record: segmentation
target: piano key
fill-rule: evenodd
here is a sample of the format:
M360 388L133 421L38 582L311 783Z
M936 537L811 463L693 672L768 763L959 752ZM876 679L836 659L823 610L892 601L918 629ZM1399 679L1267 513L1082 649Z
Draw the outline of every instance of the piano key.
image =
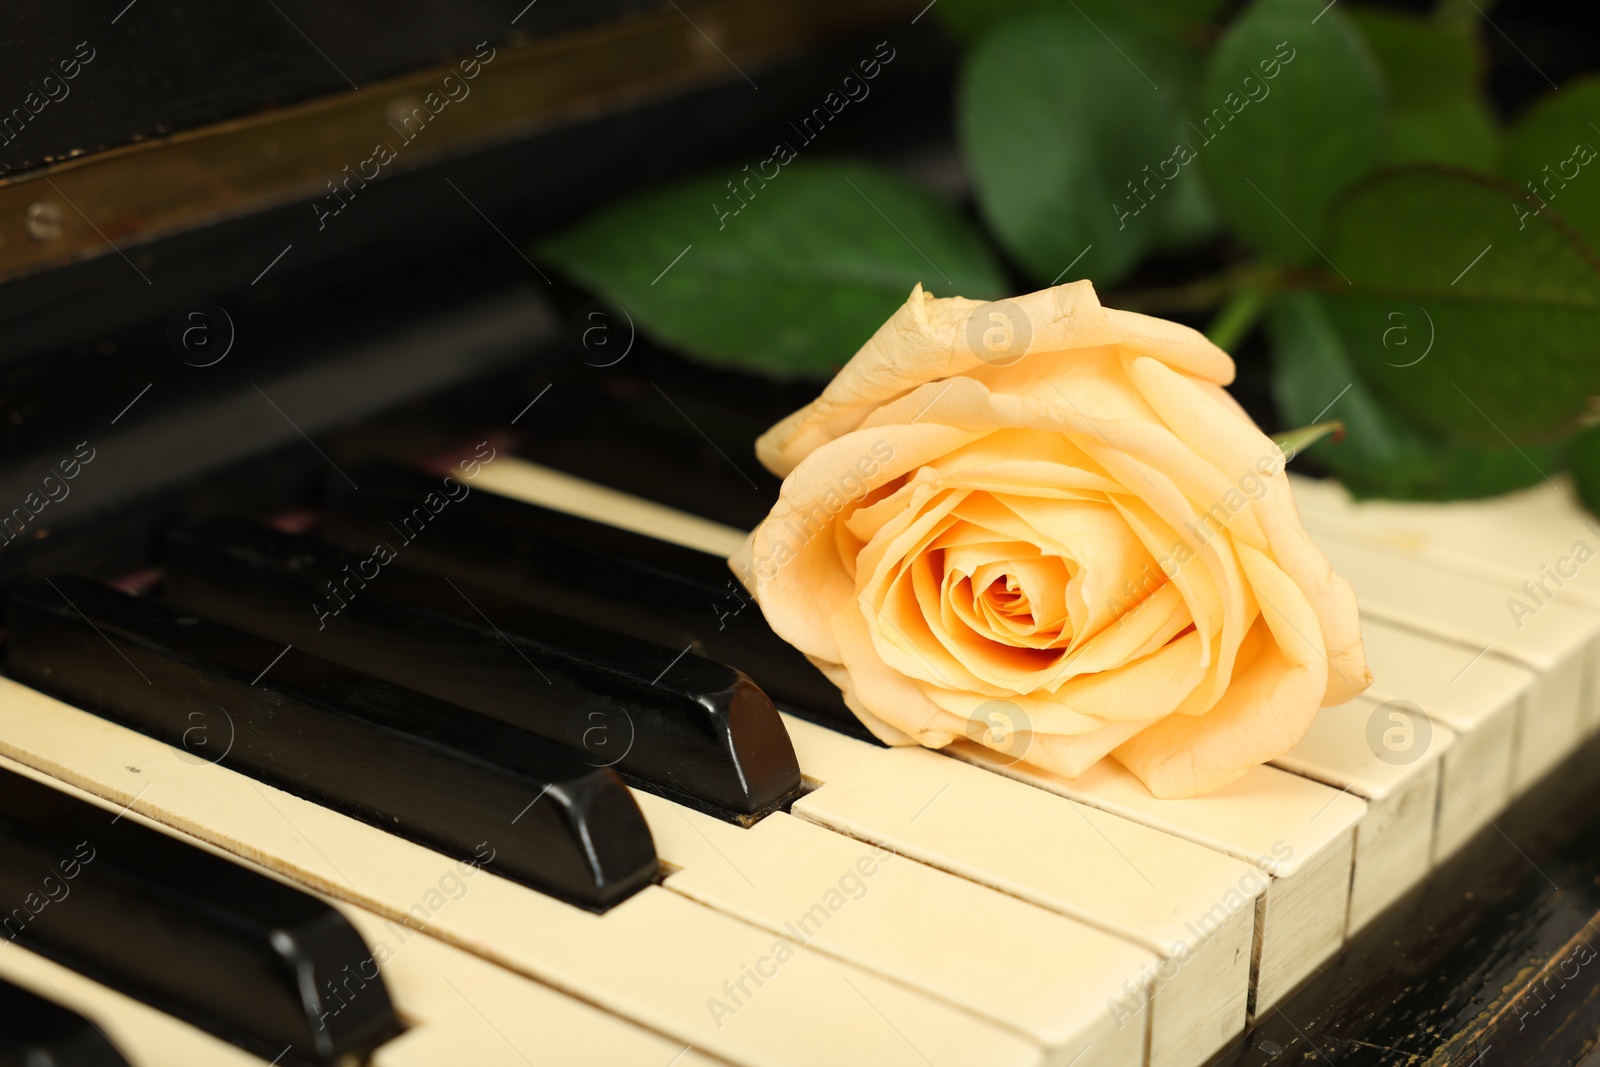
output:
M648 643L396 564L393 554L364 557L243 521L217 520L172 533L164 587L170 600L191 611L462 706L538 735L588 750L598 763L615 766L627 779L738 819L757 817L785 802L801 783L791 746L771 702L743 673L689 653Z
M1443 723L1433 723L1417 708L1398 708L1364 697L1321 711L1299 742L1272 765L1349 793L1366 801L1366 811L1355 830L1353 865L1346 937L1355 933L1426 876L1431 869L1443 763L1455 736Z
M1460 648L1460 668L1470 673L1472 659L1479 654L1505 658L1537 673L1516 741L1512 790L1519 791L1538 779L1574 747L1582 735L1584 697L1593 680L1594 664L1600 657L1600 615L1566 603L1549 602L1535 614L1517 620L1505 607L1518 590L1501 580L1451 571L1335 534L1317 531L1314 536L1336 571L1352 583L1364 618L1373 618L1456 642Z
M0 978L89 1020L97 1033L116 1050L113 1057L77 1062L69 1058L49 1060L8 1059L3 1049L12 1030L7 1018L0 1039L0 1063L8 1067L154 1067L169 1064L204 1064L208 1067L266 1067L269 1061L237 1047L197 1027L52 960L13 945L0 952Z
M552 1067L589 1067L597 1063L644 1067L714 1067L719 1063L677 1042L437 940L349 904L341 908L372 945L393 945L392 954L381 957L380 970L411 1025L406 1032L376 1049L370 1067L430 1067L458 1063L481 1067L527 1067L531 1061Z
M1559 485L1553 481L1491 499L1422 504L1384 501L1356 502L1336 483L1296 478L1296 492L1307 527L1372 545L1390 553L1469 575L1491 579L1510 589L1506 602L1508 618L1515 609L1519 621L1554 600L1591 612L1600 612L1600 568L1590 567L1600 548L1600 524L1580 506L1564 476L1558 476ZM1581 711L1583 730L1600 729L1600 694L1591 678L1589 695Z
M915 1065L1044 1064L1044 1049L1017 1032L715 911L662 887L648 887L603 914L591 913L482 871L455 900L441 897L438 854L216 765L196 761L162 743L62 703L8 679L0 679L0 753L230 853L247 854L287 878L398 923L413 924L443 940L713 1057L759 1067L845 1062ZM960 916L955 928L967 933L973 918Z
M1139 1062L1145 1029L1128 1023L1119 1030L1104 1004L1125 997L1125 980L1142 989L1155 970L1155 955L996 892L916 864L906 864L872 884L871 905L850 909L856 922L848 949L837 954L874 970L873 957L888 955L889 977L925 989L924 972L939 976L956 1002L1027 1033L1069 1060L1093 1046L1095 1053L1082 1064ZM746 885L741 876L763 863L772 885L785 889L783 900L759 899L774 934L791 918L806 923L806 906L838 888L816 882L833 880L869 851L855 841L777 814L748 831L644 794L642 800L675 843L667 858L677 870L667 884L709 904L703 887L719 885L715 875L735 875L734 890ZM56 662L56 672L85 676L115 665L107 684L124 684L128 665L105 654L101 633L157 685L133 687L153 715L172 705L167 742L178 746L191 723L168 690L183 684L143 649L171 652L201 669L218 644L218 627L190 618L180 625L171 609L88 582L59 580L60 593L45 586L39 597L92 641L78 661ZM930 921L965 914L986 915L983 941L949 945L926 939ZM306 673L287 654L261 685L274 689L272 702L291 701ZM13 661L39 662L41 638L13 622ZM252 666L270 657L274 648L224 631L247 647L229 657ZM360 692L361 675L340 678L322 677L322 691ZM1069 1004L1079 1009L1068 1030L1060 1016ZM243 724L234 752L248 743L249 727ZM73 685L80 691L104 691L105 683ZM237 692L215 693L237 709ZM1062 958L1078 961L1069 972L1059 967ZM279 733L293 732L295 723L278 723ZM748 919L749 906L729 910ZM238 760L223 759L221 765L239 767ZM327 797L301 793L324 804ZM901 882L898 892L883 882ZM708 860L721 870L707 872Z
M1016 858L965 825L923 840L907 836L906 813L839 788L808 793L790 809L797 815L895 850L1139 939L1170 959L1175 941L1195 938L1174 927L1164 929L1127 904L1149 886L1128 885L1089 904L1062 896L1059 872L1015 868ZM1293 910L1306 900L1315 901L1316 915L1305 931L1318 954L1332 952L1343 936L1347 904L1339 880L1340 867L1348 887L1353 819L1358 818L1363 804L1347 796L1335 800L1335 812L1326 816L1330 832L1298 831L1306 858L1286 872L1297 875L1289 885L1277 887L1279 906L1264 921L1285 935L1266 939L1266 989L1270 1004L1311 969L1298 949ZM1238 987L1220 964L1216 973L1197 978L1203 969L1191 963L1180 970L1167 999L1181 1004L1171 1015L1156 1014L1152 1048L1152 1060L1181 1062L1195 1047L1218 1048L1241 1026L1250 986ZM896 749L870 764L875 774L860 774L860 761L871 759L838 744L850 740L803 724L787 716L803 770L812 779L840 781L866 782L875 776L891 784L889 796L916 791L919 770L946 776L926 787L930 795L953 774L939 755ZM502 457L484 470L474 485L607 523L639 506L636 497L588 484L584 499L564 498L565 484L513 457ZM1175 854L1193 867L1201 854L1233 873L1216 872L1210 903L1193 906L1200 915L1225 898L1242 901L1248 896L1251 922L1238 921L1238 930L1253 930L1254 897L1273 885L1266 875L1180 839ZM1028 809L1040 798L969 773L965 780L983 799L973 810ZM736 531L718 531L695 542L705 552L727 552L736 544ZM1020 853L1039 851L1026 832L1006 843ZM1254 966L1258 980L1261 960L1244 947L1235 964ZM1173 827L1159 826L1149 838L1171 846ZM1105 852L1103 841L1073 841L1071 849ZM1303 796L1324 796L1334 791L1289 785L1288 789ZM1062 819L1062 808L1049 806L1032 819ZM1226 957L1225 939L1204 944L1217 958ZM1195 1030L1191 1010L1208 1022ZM1238 886L1259 883L1259 888L1243 895ZM1114 854L1105 854L1105 863L1122 863ZM1032 883L1019 891L1018 876ZM986 795L999 786L999 796Z
M1600 611L1600 570L1587 565L1600 555L1600 522L1581 508L1564 474L1552 481L1490 499L1421 503L1375 500L1357 502L1336 482L1293 476L1295 496L1305 523L1459 572L1496 578L1516 588L1529 607L1538 606L1522 585L1532 583L1540 600L1563 599Z
M446 908L469 892L482 864L436 858L433 885L402 922L317 894L349 920L371 952L355 972L341 971L342 982L366 980L376 966L407 1029L373 1050L370 1067L434 1067L441 1063L461 1062L480 1067L525 1067L534 1051L542 1063L583 1067L594 1063L712 1067L712 1061L668 1039L416 930L417 913ZM47 995L57 995L86 1010L134 1056L134 1064L195 1063L260 1066L266 1062L35 954L20 950L0 953L0 973ZM128 809L0 756L0 771L14 772L103 809L106 814L172 836L178 832ZM194 838L177 837L191 848L229 859L268 877L282 879L282 874ZM206 1052L187 1054L192 1045Z
M1012 1027L1044 1045L1051 1062L1093 1065L1142 1063L1148 1017L1130 1010L1125 1016L1108 1011L1107 1004L1144 1002L1158 965L1158 956L1129 942L1004 894L779 812L745 830L659 798L644 796L640 799L663 855L673 868L665 887L749 922ZM977 936L929 936L961 917L982 916Z
M332 1064L349 1056L361 1057L399 1028L382 982L373 981L332 1008L326 996L345 967L358 966L369 954L359 936L338 913L309 895L202 852L21 775L0 771L0 899L16 902L0 919L10 940L112 984L263 1056L292 1053L306 1063Z
M364 551L406 526L427 531L406 544L407 564L672 648L692 647L695 653L746 671L774 701L797 714L870 740L871 735L845 706L837 688L795 648L778 637L720 556L490 492L466 492L434 516L422 504L439 487L440 477L394 464L373 463L354 470L361 492L340 492L318 535L348 549Z
M920 747L879 748L793 717L785 717L807 776L819 786L794 803L791 814L1116 934L1159 955L1154 993L1147 1005L1124 996L1108 1007L1122 1021L1131 1012L1151 1011L1150 1063L1162 1067L1199 1062L1237 1036L1245 1024L1256 908L1269 876L1257 867L1128 820L1065 799Z
M1017 780L1256 865L1270 876L1256 915L1251 1014L1263 1015L1340 948L1346 925L1356 829L1367 807L1357 797L1266 765L1251 768L1241 779L1203 796L1179 799L1156 799L1134 775L1112 760L1103 760L1070 780L1007 758L992 750L960 739L947 750L951 755Z
M586 764L576 751L455 706L245 634L87 579L63 576L13 593L9 605L7 666L10 676L187 750L460 858L471 858L491 834L498 841L493 870L587 907L602 910L655 879L656 857L643 816L615 772ZM514 815L515 832L504 833L505 821Z
M1432 720L1449 728L1457 736L1443 758L1434 862L1441 862L1487 825L1513 798L1513 778L1518 738L1524 731L1529 695L1537 676L1534 672L1493 655L1475 653L1454 642L1416 632L1368 617L1362 624L1367 660L1375 680L1364 696L1379 702L1402 701L1419 708Z
M128 1067L127 1062L95 1021L75 1010L27 990L0 977L0 1067Z

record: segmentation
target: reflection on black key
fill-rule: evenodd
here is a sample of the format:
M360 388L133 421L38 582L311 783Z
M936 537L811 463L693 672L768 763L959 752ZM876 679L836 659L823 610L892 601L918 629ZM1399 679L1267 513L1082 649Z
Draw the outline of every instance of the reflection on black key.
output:
M470 491L435 514L423 506L427 496L439 490L440 478L393 464L373 463L354 476L362 491L343 494L330 511L323 536L348 548L365 551L377 542L405 539L405 562L646 640L680 649L691 644L697 653L745 671L785 710L861 739L876 740L844 704L838 689L799 651L773 633L759 609L720 557L484 491Z
M378 968L360 937L340 913L313 896L19 774L0 769L0 931L8 939L279 1064L334 1064L347 1055L358 1061L399 1028Z
M791 742L772 703L744 674L723 665L513 601L483 588L465 586L403 566L404 546L381 545L365 557L244 521L218 520L174 532L169 542L165 585L168 596L187 609L444 699L599 756L632 782L731 819L755 818L793 796L801 781Z
M129 1067L126 1060L93 1022L76 1012L7 982L0 981L0 1067Z
M7 667L15 678L184 749L187 757L215 762L590 909L602 910L654 880L656 854L643 816L620 777L571 749L443 701L217 624L83 578L62 576L11 595Z

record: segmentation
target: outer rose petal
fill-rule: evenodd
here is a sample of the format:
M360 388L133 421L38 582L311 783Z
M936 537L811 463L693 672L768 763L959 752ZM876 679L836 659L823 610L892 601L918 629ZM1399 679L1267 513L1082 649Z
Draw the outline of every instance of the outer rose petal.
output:
M761 461L785 479L779 503L730 561L779 634L805 652L843 692L847 704L876 735L890 743L942 747L960 738L997 746L981 717L996 698L1013 703L1031 731L1024 761L1072 777L1110 753L1159 796L1186 796L1217 788L1293 746L1322 705L1346 700L1368 683L1353 594L1300 527L1278 450L1221 387L1232 380L1232 360L1188 327L1101 308L1090 284L1081 281L995 304L931 297L918 288L813 403L783 420L756 443ZM972 326L1002 311L1029 341L1024 354L1002 365L981 359Z
M1315 607L1327 643L1324 652L1331 671L1324 706L1344 703L1369 686L1372 679L1365 662L1355 595L1347 581L1333 572L1330 564L1302 528L1282 464L1273 464L1270 477L1259 474L1262 457L1278 458L1279 449L1247 419L1224 390L1200 385L1151 360L1136 360L1129 372L1163 420L1197 453L1240 480L1254 471L1267 486L1250 509L1273 557Z
M764 465L782 477L820 445L857 427L871 410L926 382L954 377L986 365L969 341L969 324L991 304L959 298L936 299L916 285L909 299L873 336L813 403L786 418L757 441L757 453ZM1197 332L1180 325L1140 315L1103 309L1089 281L1078 281L998 303L1018 307L1032 328L1028 353L1065 352L1076 348L1123 343L1197 377L1222 385L1233 381L1233 361Z

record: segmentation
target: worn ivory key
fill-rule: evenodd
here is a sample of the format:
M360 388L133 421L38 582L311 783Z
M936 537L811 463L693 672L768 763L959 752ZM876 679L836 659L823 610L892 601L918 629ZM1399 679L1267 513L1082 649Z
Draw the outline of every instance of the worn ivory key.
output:
M1363 697L1321 711L1305 735L1289 752L1273 761L1274 766L1345 791L1366 801L1366 812L1356 826L1347 933L1352 935L1424 877L1431 868L1441 781L1441 767L1456 738L1450 729L1411 709L1399 709Z
M1103 760L1071 780L1008 759L973 742L959 741L951 747L952 754L1034 786L1123 817L1260 867L1271 876L1256 910L1252 975L1252 1015L1262 1015L1341 946L1345 932L1355 829L1365 814L1365 804L1353 795L1271 767L1255 767L1234 783L1197 798L1157 799L1132 774L1113 761Z
M844 1062L860 1058L891 1065L1043 1064L1045 1050L1025 1036L782 937L723 915L659 886L649 886L600 916L477 869L465 894L437 903L440 880L462 863L153 740L0 678L0 753L235 854L244 854L297 883L401 924L409 917L436 937L713 1056L754 1067ZM707 1003L749 968L778 966L782 980L768 981L729 1018L716 1015Z

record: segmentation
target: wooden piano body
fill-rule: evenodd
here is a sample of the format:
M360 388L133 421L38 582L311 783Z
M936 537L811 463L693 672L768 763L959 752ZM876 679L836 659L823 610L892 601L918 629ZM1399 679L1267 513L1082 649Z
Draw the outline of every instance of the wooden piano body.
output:
M886 748L804 706L781 709L804 787L774 812L738 822L643 787L632 789L662 865L656 881L602 912L590 911L204 758L8 678L0 680L0 766L330 900L370 947L405 1030L372 1051L372 1063L777 1064L903 1063L1185 1067L1211 1063L1577 1063L1600 1029L1590 920L1600 909L1593 764L1600 724L1600 533L1559 484L1492 501L1436 506L1352 503L1336 485L1302 478L1295 483L1305 524L1357 591L1376 683L1366 696L1324 712L1295 750L1211 796L1160 802L1110 763L1068 782L959 743L946 752ZM725 556L770 502L776 484L748 456L755 431L807 398L804 390L696 368L640 339L620 365L585 364L565 334L580 295L544 278L511 241L727 149L825 78L829 57L870 36L908 40L902 100L938 82L948 57L913 5L711 3L529 6L519 15L478 5L337 65L312 42L339 27L295 4L219 39L218 59L246 54L250 32L312 45L298 61L200 100L183 94L207 68L174 55L161 109L143 110L106 92L140 66L118 47L161 50L163 13L131 5L95 31L73 91L0 158L1 359L0 506L22 506L0 549L0 586L72 570L118 579L159 564L169 527L215 513L305 516L357 487L346 471L375 456L425 466L469 441L494 442L470 488ZM112 984L17 945L0 947L0 977L95 1019L132 1064L266 1062ZM383 180L349 186L314 210L369 129L474 55L482 69L474 93ZM939 130L913 127L876 146L911 167L940 172ZM39 12L41 40L69 42L83 26ZM191 322L216 332L210 350L181 340ZM68 104L92 99L94 127L72 124ZM883 125L839 130L840 138L876 139Z

